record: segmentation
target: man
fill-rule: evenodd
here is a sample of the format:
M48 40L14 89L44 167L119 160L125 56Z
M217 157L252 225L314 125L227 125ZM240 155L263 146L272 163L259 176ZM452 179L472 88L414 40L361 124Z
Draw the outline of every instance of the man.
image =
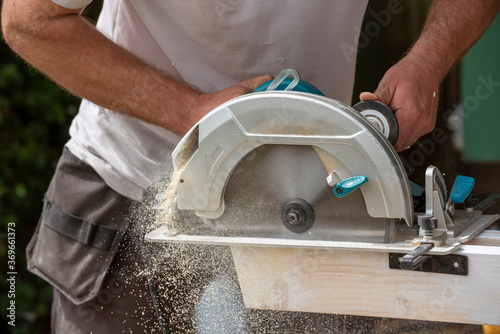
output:
M148 294L144 280L125 281L126 268L134 268L122 237L128 227L124 217L131 200L140 201L144 190L170 167L169 154L180 137L211 109L230 99L250 92L284 68L296 68L304 79L314 84L328 96L350 105L355 61L347 62L339 45L356 39L355 27L360 27L367 1L327 0L304 1L222 0L209 1L141 0L105 1L96 29L79 15L90 0L4 0L2 26L5 39L20 56L72 93L84 99L70 130L71 135L46 196L44 212L36 233L28 248L29 268L55 286L52 329L57 333L153 332L158 329L150 302L140 298L136 306L134 294ZM386 73L375 93L361 93L361 100L378 99L395 111L400 125L400 135L395 147L399 151L408 148L422 135L433 129L436 117L440 82L449 70L479 37L493 19L500 6L500 0L435 0L431 7L422 34L409 53Z

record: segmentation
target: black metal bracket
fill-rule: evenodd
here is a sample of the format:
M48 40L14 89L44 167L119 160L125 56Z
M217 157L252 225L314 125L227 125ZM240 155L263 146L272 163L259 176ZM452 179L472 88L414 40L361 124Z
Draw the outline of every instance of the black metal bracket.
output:
M399 263L401 269L406 270L414 270L419 267L431 257L423 254L428 251L434 247L434 243L422 243L412 251L400 258Z
M467 256L454 254L444 255L422 255L423 260L412 269L402 269L401 262L402 258L408 254L400 253L389 253L389 269L410 270L426 272L446 274L468 276L468 260Z

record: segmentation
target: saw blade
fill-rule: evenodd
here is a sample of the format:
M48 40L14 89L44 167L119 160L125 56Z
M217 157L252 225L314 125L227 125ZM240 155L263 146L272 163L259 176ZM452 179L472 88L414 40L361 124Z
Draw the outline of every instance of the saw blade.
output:
M288 145L264 145L252 151L241 160L233 171L227 183L224 196L225 210L221 217L209 222L217 233L244 236L275 237L299 239L374 242L389 242L392 237L393 219L371 217L367 212L365 202L360 191L355 191L345 198L338 198L332 193L332 189L326 182L327 172L321 160L312 146ZM314 222L310 224L310 217L304 218L310 225L304 232L304 228L290 229L284 221L283 213L289 215L289 222L295 223L297 212L284 207L291 201L295 203L303 201L309 204L314 212ZM299 212L308 212L309 208L305 208Z

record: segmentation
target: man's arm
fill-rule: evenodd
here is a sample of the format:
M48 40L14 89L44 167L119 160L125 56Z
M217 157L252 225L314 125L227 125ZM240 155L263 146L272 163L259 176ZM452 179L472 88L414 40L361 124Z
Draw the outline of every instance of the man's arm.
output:
M360 94L360 100L378 100L388 105L395 113L400 125L400 133L398 141L395 146L396 150L401 151L409 147L421 136L433 130L436 121L440 83L451 68L479 38L495 17L500 7L500 0L434 0L429 10L426 21L421 35L411 50L403 59L388 70L380 82L374 94L366 92Z
M178 82L143 61L134 55L112 42L99 32L81 15L82 9L72 10L61 7L48 0L4 0L2 11L2 28L5 39L14 51L35 67L72 93L102 106L161 126L183 135L202 117L213 108L230 99L252 91L271 77L264 76L247 80L217 93L203 94L188 86Z

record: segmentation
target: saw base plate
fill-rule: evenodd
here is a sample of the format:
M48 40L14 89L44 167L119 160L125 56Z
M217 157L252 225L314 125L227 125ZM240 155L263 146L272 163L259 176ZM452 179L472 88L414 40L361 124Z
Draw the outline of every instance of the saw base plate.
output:
M400 229L396 229L396 239L400 240L393 243L378 243L360 242L317 240L306 240L275 238L255 237L221 236L217 236L193 233L189 234L176 234L171 232L164 226L153 231L147 234L145 238L147 242L186 243L215 245L237 245L271 247L320 249L339 250L366 251L392 253L405 253L417 248L405 240L411 241L407 238L415 237L418 230L407 228L405 224L399 224ZM472 215L473 222L461 233L455 237L449 239L447 244L439 247L435 247L427 252L430 255L446 255L452 253L463 243L469 241L498 219L500 215Z

